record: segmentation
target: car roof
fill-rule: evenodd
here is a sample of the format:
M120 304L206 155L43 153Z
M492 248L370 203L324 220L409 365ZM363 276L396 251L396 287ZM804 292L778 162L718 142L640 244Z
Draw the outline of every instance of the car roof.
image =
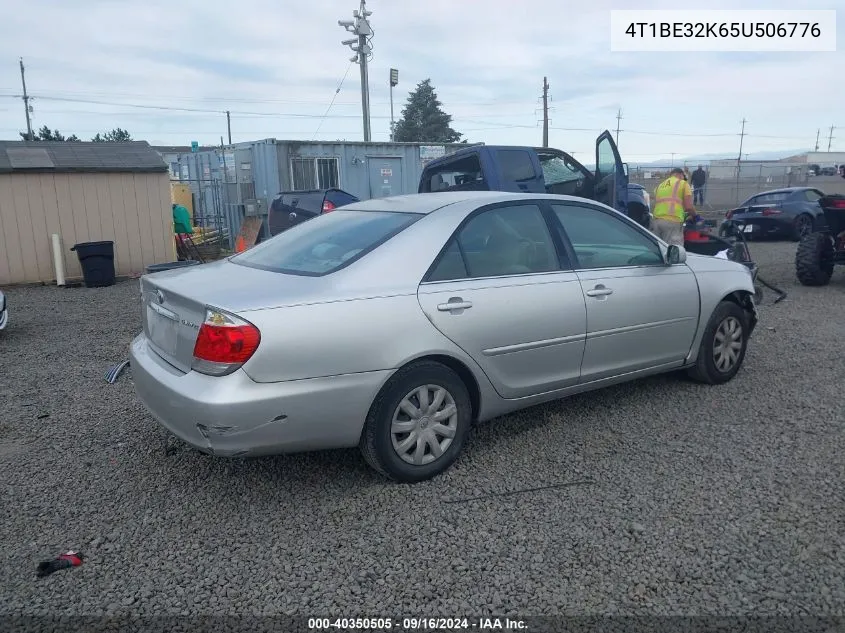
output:
M475 203L482 205L530 199L577 202L605 206L600 203L580 197L564 195L532 193L488 191L452 191L402 195L382 198L375 198L343 206L339 210L382 211L427 214L447 206L460 203Z
M794 193L799 191L810 190L814 189L810 187L788 187L784 188L769 190L757 193L750 197L755 197L763 195L776 194Z

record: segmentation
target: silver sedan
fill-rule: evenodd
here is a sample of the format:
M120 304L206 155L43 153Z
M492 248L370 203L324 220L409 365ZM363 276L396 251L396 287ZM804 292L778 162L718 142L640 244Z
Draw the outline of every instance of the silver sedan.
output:
M612 208L575 197L492 192L450 192L383 198L353 204L301 224L241 254L219 262L144 276L141 280L143 331L131 344L131 363L137 395L156 419L172 433L202 451L221 456L246 456L359 446L367 463L383 474L406 483L430 478L447 469L458 457L473 422L487 420L521 408L661 372L684 370L694 379L711 384L725 383L740 370L757 319L752 278L746 267L724 259L686 254L682 248L668 245Z

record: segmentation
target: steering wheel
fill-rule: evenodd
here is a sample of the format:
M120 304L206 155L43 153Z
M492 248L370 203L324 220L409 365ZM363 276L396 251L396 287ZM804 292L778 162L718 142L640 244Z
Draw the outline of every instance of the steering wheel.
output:
M527 238L522 237L524 238L520 238L519 243L529 261L536 261L538 252L537 248L537 244L533 241Z

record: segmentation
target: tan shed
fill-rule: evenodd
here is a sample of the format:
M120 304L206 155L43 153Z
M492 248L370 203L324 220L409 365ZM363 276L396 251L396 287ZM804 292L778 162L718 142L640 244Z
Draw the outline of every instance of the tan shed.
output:
M0 141L0 285L31 282L50 282L56 279L51 240L52 234L59 234L66 278L81 278L82 272L77 257L69 249L78 243L108 240L114 242L116 275L143 273L146 265L176 260L173 227L170 183L167 164L146 142L117 143Z

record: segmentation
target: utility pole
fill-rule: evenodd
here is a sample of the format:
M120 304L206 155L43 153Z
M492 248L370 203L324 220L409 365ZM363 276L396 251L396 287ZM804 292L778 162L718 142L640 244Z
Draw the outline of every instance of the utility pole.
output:
M227 122L228 140L229 145L233 144L232 143L231 126L230 111L227 110L226 113Z
M395 125L394 118L393 95L393 89L398 83L398 69L391 68L390 71L389 81L390 89L390 139L393 143L395 139Z
M671 167L674 167L674 156L677 154L673 152L671 154Z
M832 141L834 137L833 136L833 132L835 128L834 126L831 126L830 129L829 139L827 151L829 152L831 151Z
M544 77L543 84L543 140L542 147L549 147L549 127L548 104L548 95L549 85L546 77Z
M617 123L616 136L615 140L618 147L619 140L619 136L621 121L622 117L621 108L618 110L617 119Z
M742 158L742 150L745 133L744 134L745 125L747 121L743 117L742 124L742 128L740 136L740 145L738 159L738 167L741 162Z
M820 129L821 128L817 129L817 136L815 146L815 152L818 152L819 148L819 141L820 133Z
M33 140L33 136L30 113L29 97L27 93L25 78L25 70L22 58L20 58L20 69L22 84L23 94L22 98L25 106L25 111L27 127L27 140Z
M361 0L359 9L352 12L355 20L338 20L338 25L343 27L357 37L340 42L356 53L349 61L360 65L364 141L371 142L369 93L368 78L368 63L373 49L368 42L374 35L367 18L373 13L366 10L366 0Z

